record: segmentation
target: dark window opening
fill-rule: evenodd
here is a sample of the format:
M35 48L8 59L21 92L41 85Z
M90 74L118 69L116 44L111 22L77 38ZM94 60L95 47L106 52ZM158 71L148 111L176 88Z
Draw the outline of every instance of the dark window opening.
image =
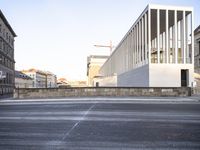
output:
M181 70L181 87L187 87L188 85L188 70Z
M200 54L200 40L199 42L199 56Z

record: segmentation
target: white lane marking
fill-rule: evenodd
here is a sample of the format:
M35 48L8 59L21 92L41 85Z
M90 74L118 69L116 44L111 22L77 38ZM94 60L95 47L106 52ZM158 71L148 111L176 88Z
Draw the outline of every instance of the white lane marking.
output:
M105 117L69 117L0 117L0 122L16 122L16 120L31 121L40 121L38 122L45 121L78 121L78 122L74 124L74 125L65 135L69 134L80 122L84 120L85 121L103 121L110 122L114 121L119 122L164 122L181 123L198 123L199 125L200 121L199 118L187 118L187 117L183 119L165 118L164 119L160 118L135 118L117 117L113 118L109 116Z
M193 148L197 150L200 145L198 141L180 141L182 142L173 141L131 141L131 143L125 142L112 142L112 140L106 141L77 141L79 142L75 141L62 142L58 140L51 140L50 142L48 138L48 144L46 148L47 150L52 149L52 146L60 146L62 143L64 147L65 146L63 149L80 149L80 147L86 150L92 149L96 149L101 150L99 149L119 150L124 149L125 146L126 148L126 150L141 149L149 150L152 149L157 149L159 148L167 150L172 149L183 149L184 146L187 149ZM10 140L6 139L1 139L0 142L0 144L6 145L10 145L12 146L17 145L24 146L22 145L28 146L26 145L34 147L35 146L44 146L44 142L47 140L37 140L39 139L33 140L28 139L18 140L14 139Z
M130 100L123 99L119 100L104 100L96 101L98 100L91 101L93 100L85 101L87 100L79 101L75 101L77 100L71 101L52 101L30 102L1 102L0 100L0 106L3 105L7 106L12 105L43 105L58 104L56 105L63 104L93 104L97 102L100 103L111 103L128 104L146 104L200 104L200 101L196 101L192 100L191 101L187 100L183 101L185 100L180 101L174 100L162 100L158 101L144 100Z
M89 112L96 104L97 103L94 104L88 109L77 123L75 123L73 127L68 131L66 132L68 133L65 133L62 139L62 141L66 139L67 136L69 136L73 129L77 127L81 121L85 119L86 116Z
M17 99L5 100L1 100L0 103L18 102L48 102L61 101L59 102L68 101L73 101L71 102L78 101L96 101L118 101L122 100L135 101L198 101L200 100L190 97L158 97L151 97L153 98L147 97L83 97L79 98L65 98L49 99Z
M5 115L9 117L9 116L13 115L11 116L25 115L25 117L31 116L34 115L42 116L47 115L48 118L48 115L54 116L58 115L69 116L77 115L75 116L82 115L86 112L84 111L61 111L57 110L60 112L48 111L44 111L40 112L42 111L37 112L39 111L36 112L35 110L30 112L27 112L27 110L20 110L20 112L16 111L8 111L10 112L4 111L5 112L0 112L2 117L4 115Z
M179 113L169 112L150 112L146 111L140 112L130 111L132 112L124 111L118 111L114 110L116 111L94 111L90 112L90 116L88 117L102 117L100 116L107 117L114 117L118 116L129 117L138 117L136 116L144 117L142 116L151 117L193 117L200 118L200 117L199 113L191 113L183 112ZM62 118L67 118L74 117L83 118L77 116L84 115L87 113L84 111L78 111L52 112L47 111L47 112L29 112L23 111L19 112L15 111L11 111L13 112L1 112L0 120L1 119L12 119L13 116L13 119L22 119L41 118L39 119L48 118L60 118L60 116L62 121ZM25 115L26 116L21 116L21 115ZM2 116L5 115L7 116ZM33 116L34 115L36 116Z

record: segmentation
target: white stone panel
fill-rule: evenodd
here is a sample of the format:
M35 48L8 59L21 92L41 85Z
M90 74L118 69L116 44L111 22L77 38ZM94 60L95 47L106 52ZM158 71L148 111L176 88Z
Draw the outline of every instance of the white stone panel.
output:
M134 69L131 70L127 72L123 73L119 75L118 74L117 81L117 86L126 87L148 87L149 85L149 65L144 65L144 66Z
M189 77L188 81L190 88L191 86L193 81L194 82L193 74L194 70L193 69L193 65L191 64L175 64L177 65L171 64L150 64L149 67L149 79L150 83L149 86L152 87L180 87L181 85L181 69L185 69L184 70L188 69L189 73Z

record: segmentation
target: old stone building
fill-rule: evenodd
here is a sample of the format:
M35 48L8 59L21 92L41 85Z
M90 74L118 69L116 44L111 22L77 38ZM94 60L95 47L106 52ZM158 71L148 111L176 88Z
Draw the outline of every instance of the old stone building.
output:
M195 72L200 74L200 24L194 31L194 55L195 63L194 64Z
M15 69L14 50L14 38L17 36L8 22L6 18L3 14L1 10L0 11L0 97L7 97L12 96L14 89L14 77Z
M94 83L94 78L99 75L99 70L103 64L107 59L110 56L98 55L91 55L87 57L87 72L88 82L88 86L95 86Z
M56 75L48 71L44 71L32 68L33 69L23 70L22 71L23 73L31 77L32 79L33 77L33 88L53 88L57 87L57 79Z
M15 71L15 88L33 88L33 82L34 84L33 79L34 78L32 78L25 74L20 71Z
M194 61L195 59L194 66L194 70L195 74L194 72L194 76L196 83L196 91L198 92L195 92L200 94L200 24L194 31Z

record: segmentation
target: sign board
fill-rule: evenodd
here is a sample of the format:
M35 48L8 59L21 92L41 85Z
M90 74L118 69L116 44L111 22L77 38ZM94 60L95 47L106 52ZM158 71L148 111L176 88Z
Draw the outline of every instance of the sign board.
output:
M2 79L6 78L6 75L3 75L3 71L0 71L0 79Z

